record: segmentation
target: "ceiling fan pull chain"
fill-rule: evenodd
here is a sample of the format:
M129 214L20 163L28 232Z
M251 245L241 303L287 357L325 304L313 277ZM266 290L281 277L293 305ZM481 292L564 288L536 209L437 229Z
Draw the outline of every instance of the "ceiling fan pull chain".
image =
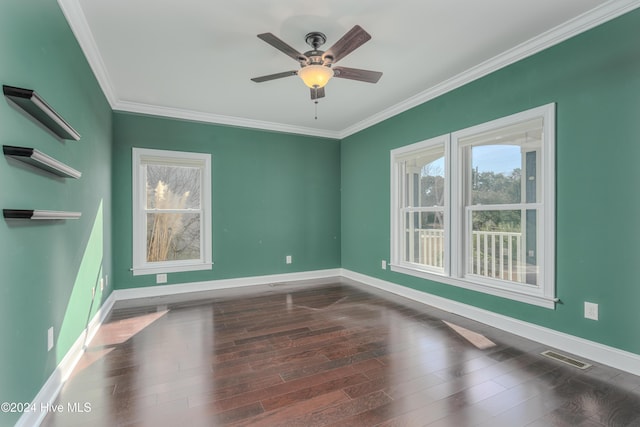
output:
M314 102L315 106L315 120L317 120L318 116L317 118L318 100L318 96L317 98L318 92L318 87L316 86L314 87L315 93L315 98Z

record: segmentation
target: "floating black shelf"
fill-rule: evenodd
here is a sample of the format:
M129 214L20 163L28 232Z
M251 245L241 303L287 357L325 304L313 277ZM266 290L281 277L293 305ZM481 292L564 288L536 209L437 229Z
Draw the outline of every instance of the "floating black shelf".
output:
M19 106L61 138L66 139L72 139L78 141L81 135L75 130L54 110L33 90L14 87L13 86L3 85L3 92L5 96L13 100Z
M66 177L78 179L83 174L75 169L45 154L34 148L28 147L20 147L3 145L3 151L5 156L8 156L37 167L62 177Z
M3 215L5 219L13 219L36 220L54 220L77 219L81 216L80 212L49 211L45 210L33 210L11 209L3 209Z

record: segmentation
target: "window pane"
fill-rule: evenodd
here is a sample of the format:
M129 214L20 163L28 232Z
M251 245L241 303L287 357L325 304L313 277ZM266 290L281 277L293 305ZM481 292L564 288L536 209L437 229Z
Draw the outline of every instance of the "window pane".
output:
M146 170L147 183L147 198L146 205L147 209L200 209L200 168L149 164L145 166Z
M521 147L513 145L482 145L471 147L472 170L471 175L472 204L508 204L521 202L521 180L522 162Z
M200 259L200 214L172 213L160 214L155 213L146 215L147 223L147 262L186 260Z
M420 264L440 269L444 269L444 211L437 212L409 212L405 214L405 252L403 260L409 262Z
M419 153L409 160L405 161L404 168L406 173L405 180L405 206L418 207L425 207L444 206L445 177L444 158L444 147L432 148L428 151Z
M521 283L536 284L538 271L536 250L537 214L535 210L484 210L480 211L472 211L472 234L470 240L470 257L467 267L467 273Z

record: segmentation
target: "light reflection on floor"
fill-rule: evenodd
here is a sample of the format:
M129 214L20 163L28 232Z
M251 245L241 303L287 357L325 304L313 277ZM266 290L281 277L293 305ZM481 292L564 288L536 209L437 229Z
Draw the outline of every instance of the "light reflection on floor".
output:
M497 345L483 335L462 327L446 321L443 322L462 337L472 344L477 348L482 350L494 347Z
M130 339L162 317L170 311L165 307L158 308L158 311L128 318L105 323L100 328L86 348L84 353L73 372L73 376L75 376L96 362L100 360L116 348L117 344L122 344Z

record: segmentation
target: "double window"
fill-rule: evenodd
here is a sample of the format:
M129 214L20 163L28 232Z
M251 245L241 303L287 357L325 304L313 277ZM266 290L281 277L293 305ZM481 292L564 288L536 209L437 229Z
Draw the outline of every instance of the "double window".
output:
M551 104L397 149L391 151L392 186L391 269L396 271L419 276L490 294L552 308L555 300L554 269L554 156L555 106Z
M144 149L133 148L133 275L212 269L211 249L211 158L210 154Z

